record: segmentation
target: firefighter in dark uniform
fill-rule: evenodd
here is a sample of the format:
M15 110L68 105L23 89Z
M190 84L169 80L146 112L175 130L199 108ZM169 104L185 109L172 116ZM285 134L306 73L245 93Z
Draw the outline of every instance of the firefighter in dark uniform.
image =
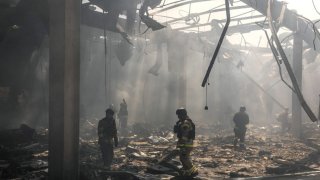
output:
M237 145L239 140L240 140L240 148L243 149L245 148L245 145L244 145L246 130L247 130L246 126L249 122L249 117L247 113L246 112L245 113L246 109L243 105L243 107L240 107L240 112L237 112L234 116L233 121L235 124L234 131L235 135L234 144L235 149Z
M104 165L107 169L111 169L111 166L114 155L113 148L113 146L117 147L118 145L117 129L116 126L115 119L113 118L114 112L110 107L106 111L106 117L99 121L98 128L98 135L99 139L98 142L100 146L102 154Z
M190 153L192 152L193 148L193 142L195 138L195 126L192 120L188 117L187 112L184 108L180 108L176 110L176 115L177 115L179 119L176 123L174 127L174 133L176 133L178 138L177 147L177 149L176 149L169 154L163 158L161 159L159 163L161 164L170 160L179 155L181 163L182 163L183 169L179 171L180 175L189 177L193 177L197 175L198 175L198 170L193 164L191 160Z

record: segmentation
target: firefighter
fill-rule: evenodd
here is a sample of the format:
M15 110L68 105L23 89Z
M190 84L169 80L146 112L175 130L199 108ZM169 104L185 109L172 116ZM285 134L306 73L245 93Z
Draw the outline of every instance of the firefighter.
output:
M176 116L177 114L179 120L176 123L174 127L174 131L177 135L178 140L177 145L177 149L176 149L166 156L161 160L160 159L160 164L163 164L168 161L179 155L183 168L179 171L180 175L189 177L193 177L197 175L198 175L198 170L193 164L191 160L190 153L192 152L193 148L193 142L195 138L195 126L192 120L188 117L187 112L184 108L180 108L176 110Z
M119 122L120 126L121 132L123 132L123 134L126 134L127 130L128 113L127 106L125 99L122 100L124 101L120 103L120 109L118 113Z
M246 130L247 130L246 126L249 122L249 117L247 113L246 112L245 113L246 109L244 106L240 107L240 112L237 112L234 116L233 121L235 124L234 131L235 135L234 144L235 149L238 143L238 140L240 140L240 147L241 149L245 149L245 143L244 145Z
M289 120L289 112L288 114L289 109L287 108L285 108L283 112L278 115L277 120L278 121L281 123L281 127L282 133L289 132L291 128L291 126Z
M104 164L105 168L107 169L111 169L111 166L114 155L113 148L113 146L117 147L118 145L118 140L115 119L113 118L114 112L110 107L106 111L106 117L100 120L98 124L98 136L99 138L98 142L100 146L101 151Z

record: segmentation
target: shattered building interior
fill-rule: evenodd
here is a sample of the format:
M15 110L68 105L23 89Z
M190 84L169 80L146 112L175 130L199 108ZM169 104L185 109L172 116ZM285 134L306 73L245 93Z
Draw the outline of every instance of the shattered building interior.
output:
M231 178L250 179L320 179L320 127L318 123L320 116L320 85L318 81L320 74L320 0L115 0L0 0L0 179L84 179L227 179ZM100 123L109 119L114 121L115 128L111 145L111 165L106 165L107 156L102 146ZM192 143L189 148L184 138L184 127L191 129L187 136ZM244 113L248 118L241 131L237 121L243 121ZM173 151L181 157L164 160ZM187 166L190 160L192 169Z

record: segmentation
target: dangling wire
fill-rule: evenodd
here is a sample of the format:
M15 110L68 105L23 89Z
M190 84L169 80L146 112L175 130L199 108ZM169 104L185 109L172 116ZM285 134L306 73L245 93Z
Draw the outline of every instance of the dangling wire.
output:
M197 33L199 41L202 43L204 49L203 54L203 61L205 61L207 55L206 48L203 41L202 40L200 36L200 30L198 25L198 31ZM205 97L206 101L204 109L207 110L208 110L208 85L210 85L209 81L209 77L208 80L208 82L206 84L206 90Z
M208 110L208 95L207 90L208 92L208 87L209 83L206 83L206 98L205 96L206 100L206 104L204 109L207 110Z
M110 105L111 102L112 104L111 93L111 71L112 67L111 66L111 62L112 58L111 57L111 53L108 53L108 68L107 73L108 71L107 75L108 79L107 81L108 87L108 92L107 97ZM109 44L109 52L111 52L112 38L110 35L110 40L108 40Z
M190 17L191 11L191 3L190 1L189 8L188 17Z
M320 15L320 12L316 7L314 0L312 0L312 3L314 8L316 12Z
M107 49L106 34L106 22L104 22L104 32L103 30L104 36L103 35L104 41L104 55L105 61L103 62L105 62L104 67L105 69L104 68L105 73L104 71L104 76L105 92L105 105L107 105ZM105 11L103 9L103 15L105 15Z
M207 82L206 85L206 104L204 109L207 110L208 110L208 86L210 85L210 81L209 80L210 80L209 77Z

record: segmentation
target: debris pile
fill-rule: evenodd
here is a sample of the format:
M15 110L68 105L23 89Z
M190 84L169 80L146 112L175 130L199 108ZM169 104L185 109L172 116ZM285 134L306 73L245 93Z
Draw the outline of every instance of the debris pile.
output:
M43 141L47 135L42 132L37 132L29 126L22 124L19 129L4 130L0 132L1 136L0 145L0 179L14 179L18 178L25 179L46 179L48 176L48 146L47 141Z
M296 139L288 134L275 133L267 128L251 126L248 131L245 150L240 150L233 147L233 136L232 132L226 133L222 133L212 127L212 133L198 134L196 138L196 146L193 152L193 161L199 169L199 177L203 179L241 177L255 177L279 175L320 170L318 142L318 129L306 124L304 135L305 139L301 140ZM161 179L170 179L175 175L172 169L157 164L158 160L164 155L175 149L176 136L169 130L161 129L145 129L139 125L134 125L135 129L132 128L127 137L120 137L119 146L121 147L115 149L115 156L112 171L108 170L104 168L95 131L90 137L87 133L80 138L80 147L81 179L96 179L100 177L111 176L117 179L146 179L150 178ZM15 145L1 141L0 152L0 179L20 178L25 179L46 179L48 175L48 157L47 130L36 131L32 138L22 142L20 138ZM181 167L178 160L173 160L172 164ZM11 133L14 131L5 131Z

